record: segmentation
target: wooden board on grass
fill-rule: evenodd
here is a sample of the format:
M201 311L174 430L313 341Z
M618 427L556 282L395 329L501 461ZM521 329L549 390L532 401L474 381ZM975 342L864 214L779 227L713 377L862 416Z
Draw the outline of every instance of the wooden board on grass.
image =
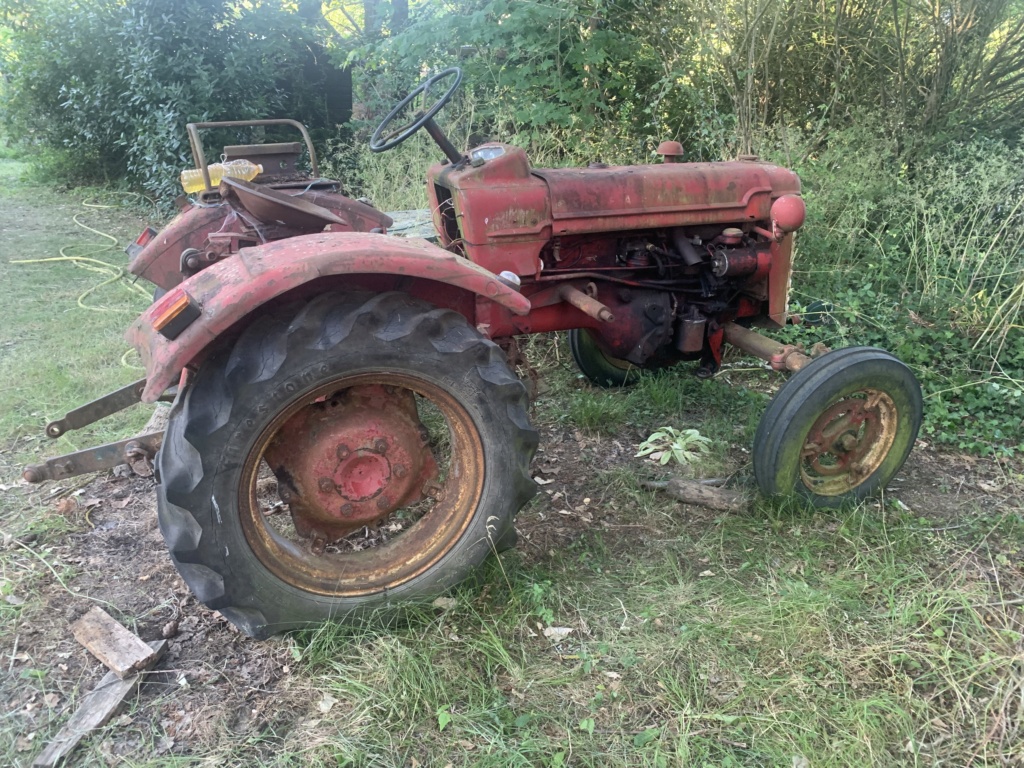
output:
M101 608L94 607L71 625L76 639L113 672L120 678L128 678L141 669L148 667L154 659L154 651L150 646L115 620Z
M36 768L50 768L57 765L67 757L70 753L89 732L104 725L113 717L124 702L139 686L143 675L136 674L125 680L112 671L102 678L95 688L83 697L82 702L69 720L32 764ZM167 645L166 639L146 644L152 655L148 666L152 666L163 654Z

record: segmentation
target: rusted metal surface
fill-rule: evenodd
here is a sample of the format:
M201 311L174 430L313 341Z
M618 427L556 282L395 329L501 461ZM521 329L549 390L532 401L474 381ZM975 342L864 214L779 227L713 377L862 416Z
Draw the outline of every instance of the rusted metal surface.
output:
M168 291L182 282L182 253L190 249L201 254L208 252L211 236L229 225L228 217L235 214L227 203L210 205L189 205L170 222L165 228L132 258L128 271L147 280ZM392 218L370 206L329 190L306 189L302 188L275 192L293 197L327 210L342 222L329 224L331 231L340 232L348 231L369 232L376 228L386 229L392 225ZM281 236L295 236L296 231L283 232Z
M161 431L95 447L47 460L44 464L27 466L23 473L23 479L30 483L37 483L49 480L57 480L86 473L110 469L118 465L137 461L142 455L152 459L162 443L163 435Z
M235 208L237 204L263 222L270 223L276 222L298 230L319 231L332 224L346 226L346 221L327 209L310 202L298 196L292 196L274 189L240 179L226 177L221 180L219 189L222 198Z
M286 143L277 143L242 145L231 145L223 147L223 158L226 163L240 159L247 159L262 166L264 170L253 180L259 183L267 183L297 179L299 174L298 163L304 145L299 142L288 142Z
M398 239L366 233L324 233L285 239L256 248L243 249L238 255L206 268L157 301L132 324L126 337L140 354L148 373L143 402L153 402L204 349L235 323L271 299L308 282L329 276L371 274L410 279L415 278L435 282L439 290L447 286L482 296L518 314L529 313L530 300L499 281L496 275L462 258L423 241ZM202 317L173 340L164 339L153 328L154 321L177 299L179 290L187 290L202 309Z
M246 460L238 493L241 524L248 543L259 561L281 580L305 592L335 596L352 596L374 593L405 583L435 565L463 535L483 494L484 460L482 440L470 416L453 396L436 385L416 378L393 374L368 374L346 378L327 384L285 409L263 433ZM436 408L448 426L446 474L425 491L431 502L420 502L428 507L413 523L385 545L339 554L325 551L325 542L314 534L308 539L290 539L285 532L272 528L257 495L261 464L279 431L295 414L344 390L385 387L414 392ZM373 428L366 426L367 436Z
M45 431L48 437L53 438L59 437L68 431L81 428L139 402L146 383L146 379L141 379L104 396L70 411L61 419L55 420L47 424Z
M663 162L668 163L675 163L682 162L684 154L683 146L680 142L674 141L662 141L657 148L656 153L663 158Z
M898 423L898 415L894 400L883 391L866 388L839 399L824 410L812 426L801 450L801 479L810 491L821 496L836 496L845 494L865 481L877 470L886 457L895 439Z
M558 287L558 294L561 299L582 311L589 316L604 323L610 323L614 321L614 315L609 308L589 295L568 284L564 284Z
M772 198L784 193L799 191L799 182L791 172L772 166L744 163L690 163L685 164L615 167L600 169L564 169L535 171L549 186L554 235L582 232L630 230L708 223L764 220L769 218Z
M201 207L191 205L176 216L130 262L128 271L168 291L181 282L180 263L181 253L189 248L202 249L210 232L218 230L229 211L228 207Z
M724 325L725 341L747 353L766 360L774 370L785 371L797 371L804 367L813 359L794 345L784 345L741 326L735 323L729 322Z
M423 489L437 478L438 468L429 446L428 435L418 416L415 398L411 390L375 385L354 386L306 406L282 425L266 449L265 459L278 478L280 498L288 504L296 529L301 536L319 536L330 543L357 529L387 519L394 511L423 499Z
M768 304L766 315L768 320L777 327L782 327L786 324L788 316L788 300L792 270L792 259L793 235L788 235L779 242L771 245L771 266L769 272L767 284Z

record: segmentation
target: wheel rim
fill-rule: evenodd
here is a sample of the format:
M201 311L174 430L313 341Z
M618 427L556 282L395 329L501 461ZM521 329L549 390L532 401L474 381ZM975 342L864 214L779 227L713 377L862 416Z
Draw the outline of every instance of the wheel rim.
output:
M484 464L483 443L473 420L455 396L435 384L412 375L380 372L334 379L297 398L261 432L242 469L238 498L243 532L256 558L282 581L302 591L334 597L360 596L393 589L427 571L447 554L468 528L483 495ZM292 516L269 514L266 483L277 483L278 493ZM371 517L381 518L381 525L368 525Z
M815 421L804 440L801 452L801 478L805 486L815 494L823 496L837 496L848 492L868 480L884 461L896 437L898 425L898 412L894 401L887 393L872 389L863 389L844 396L827 407Z

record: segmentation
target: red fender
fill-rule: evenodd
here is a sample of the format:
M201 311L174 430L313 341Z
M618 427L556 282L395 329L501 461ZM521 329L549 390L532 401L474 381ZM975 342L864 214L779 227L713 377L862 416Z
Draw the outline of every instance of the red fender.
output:
M271 299L318 278L349 274L377 274L401 277L417 277L454 286L490 300L521 316L529 313L531 306L529 299L499 281L493 273L457 255L419 239L403 239L376 234L351 232L335 233L326 232L280 240L259 247L242 249L238 255L206 268L168 292L145 311L129 328L126 337L139 353L148 372L142 402L153 402L178 379L182 370L234 324ZM183 290L200 307L201 315L171 341L154 329L155 320L181 298Z

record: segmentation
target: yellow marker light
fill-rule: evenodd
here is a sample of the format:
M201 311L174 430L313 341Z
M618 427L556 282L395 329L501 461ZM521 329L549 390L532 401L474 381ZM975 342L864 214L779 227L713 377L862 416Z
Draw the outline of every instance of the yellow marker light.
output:
M163 310L153 322L153 328L166 338L172 340L176 338L192 323L201 316L201 310L198 305L186 291L182 290L172 303Z

